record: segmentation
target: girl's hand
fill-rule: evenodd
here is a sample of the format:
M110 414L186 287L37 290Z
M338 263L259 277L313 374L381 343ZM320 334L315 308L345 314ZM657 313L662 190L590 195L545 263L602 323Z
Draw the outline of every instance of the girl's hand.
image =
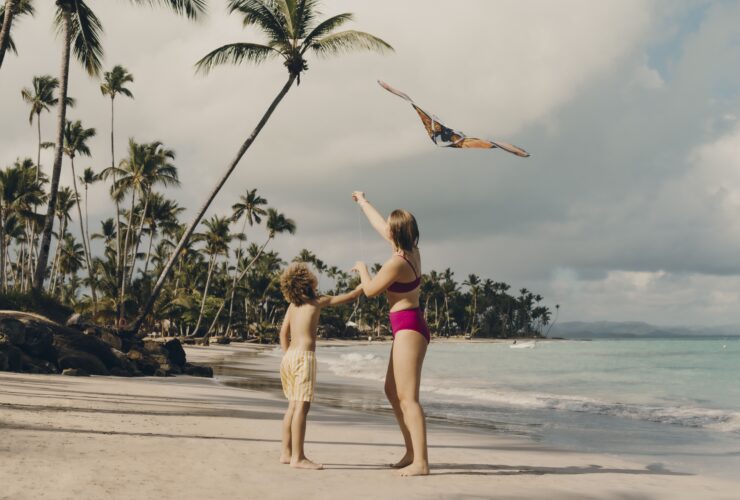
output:
M355 191L352 193L352 197L355 202L360 203L367 201L365 198L365 196L364 192L360 191Z

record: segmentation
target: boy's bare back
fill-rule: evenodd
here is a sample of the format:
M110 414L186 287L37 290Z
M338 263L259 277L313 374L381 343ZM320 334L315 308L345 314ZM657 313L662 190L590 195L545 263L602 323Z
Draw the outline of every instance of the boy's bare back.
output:
M318 301L314 301L298 306L292 304L288 307L285 318L290 336L290 348L306 351L315 351L316 345L316 337L321 307L319 306Z

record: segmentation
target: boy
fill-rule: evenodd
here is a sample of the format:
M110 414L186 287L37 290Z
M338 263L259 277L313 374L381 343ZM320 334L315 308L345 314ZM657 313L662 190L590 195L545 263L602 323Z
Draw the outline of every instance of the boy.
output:
M284 353L280 368L282 386L289 405L283 420L282 435L282 450L280 462L296 468L313 469L322 469L323 465L312 462L304 455L304 444L306 419L314 393L316 370L315 347L320 310L325 307L338 305L350 302L358 298L363 293L360 286L351 292L336 296L317 296L317 280L315 276L304 263L291 263L281 275L280 282L282 292L289 304L280 333L280 343Z

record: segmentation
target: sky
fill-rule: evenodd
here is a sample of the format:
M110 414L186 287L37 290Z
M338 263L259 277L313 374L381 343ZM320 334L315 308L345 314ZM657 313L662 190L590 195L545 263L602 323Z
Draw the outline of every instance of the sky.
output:
M351 27L382 37L396 49L391 55L349 54L327 59L312 58L299 86L290 90L207 214L227 214L240 195L253 188L298 225L297 235L279 237L273 246L287 259L307 247L329 264L349 269L355 260L384 261L390 251L362 220L349 194L360 189L385 214L398 207L410 210L419 220L424 270L451 268L460 283L471 273L542 294L548 306L560 305L560 321L635 320L664 325L715 325L740 323L740 27L740 1L663 0L461 1L418 0L325 0L323 14L355 13ZM182 187L165 191L192 214L288 77L278 59L259 66L219 67L206 77L194 74L193 63L218 46L239 41L262 41L260 33L226 12L224 1L212 1L207 18L191 23L162 9L135 8L124 0L88 0L104 26L105 68L121 64L134 75L133 98L116 101L116 147L119 159L131 137L140 142L161 141L176 152ZM36 75L58 73L61 46L52 28L52 2L37 2L37 15L13 26L20 56L8 55L0 72L0 167L22 157L35 157L37 136L19 92ZM465 151L436 148L427 138L412 108L376 85L379 78L402 90L449 125L472 135L515 143L533 154L527 160L496 150ZM79 103L67 115L97 129L90 158L79 159L75 165L99 170L109 165L109 101L99 93L99 80L91 79L73 61L69 92ZM89 196L91 228L114 213L105 186L94 185ZM42 117L44 140L53 140L53 114ZM251 241L262 242L266 231L257 227L246 234ZM65 163L62 185L72 183L69 165ZM51 150L45 152L41 164L51 165Z

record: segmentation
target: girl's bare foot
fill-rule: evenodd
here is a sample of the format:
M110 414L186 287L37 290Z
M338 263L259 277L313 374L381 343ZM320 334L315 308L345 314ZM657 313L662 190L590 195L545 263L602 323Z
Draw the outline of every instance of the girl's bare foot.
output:
M291 462L291 455L289 454L283 454L285 453L281 454L280 460L279 460L281 464L290 464Z
M402 458L402 459L395 464L391 465L391 467L397 469L401 469L413 463L413 453L411 453L407 452Z
M307 458L297 460L291 460L290 465L295 468L317 470L322 470L324 465L318 464L313 462Z
M427 463L412 463L399 471L399 475L404 476L414 476L429 475L429 468Z

